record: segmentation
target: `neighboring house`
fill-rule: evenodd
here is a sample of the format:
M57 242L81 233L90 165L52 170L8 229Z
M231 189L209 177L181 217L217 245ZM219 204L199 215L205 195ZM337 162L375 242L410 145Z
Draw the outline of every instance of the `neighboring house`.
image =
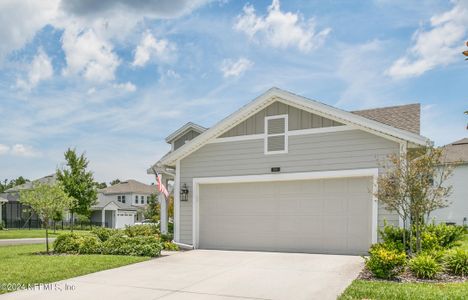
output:
M9 201L3 206L1 218L4 222L7 228L21 228L25 227L38 228L42 225L38 217L32 210L28 209L29 207L22 204L19 200L19 192L22 190L32 189L33 183L38 183L53 184L56 182L56 178L55 173L38 179L31 182L27 182L21 185L16 186L6 190L4 193L0 194L0 197L5 199Z
M0 197L0 227L3 227L4 222L3 215L2 210L3 212L3 205L8 202L8 200L4 198Z
M148 203L150 196L156 192L156 187L152 185L148 185L134 180L127 180L100 190L99 190L97 203L92 208L91 222L95 223L99 222L103 226L113 228L123 228L127 225L133 225L137 221L141 221L143 218L141 211L145 208Z
M385 210L373 195L382 162L391 154L405 153L408 148L425 146L429 141L420 135L420 105L416 104L351 112L346 111L278 89L272 88L207 130L191 122L167 137L173 149L149 169L147 173L161 172L165 181L174 179L174 240L179 243L205 249L256 250L346 254L366 254L371 243L377 242L378 227L383 225L385 220L391 224L401 224L397 214ZM161 230L165 230L166 208L161 207ZM186 134L193 130L192 140Z
M450 205L446 208L440 209L432 213L431 217L437 222L453 223L461 225L466 225L468 216L468 137L444 146L443 148L443 162L454 167L452 177L448 179L447 184L452 185L453 191L449 198Z

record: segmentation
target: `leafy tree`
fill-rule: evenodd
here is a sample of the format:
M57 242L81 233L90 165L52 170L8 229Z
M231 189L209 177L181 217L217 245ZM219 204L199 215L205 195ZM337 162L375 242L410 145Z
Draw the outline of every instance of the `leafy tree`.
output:
M8 189L9 189L18 185L20 185L30 181L30 180L23 178L25 177L19 176L18 178L14 179L13 179L8 182L7 178L6 180L5 178L3 182L0 182L0 194Z
M67 167L62 170L58 169L57 172L57 179L63 186L65 191L68 195L77 200L70 209L71 217L71 229L73 232L74 218L75 214L88 215L91 213L90 207L95 204L97 200L97 192L92 172L87 170L89 162L84 155L84 153L78 156L75 149L71 149L69 148L64 155L67 162Z
M100 183L96 182L96 185L97 189L103 189L107 187L107 186L106 182L102 182Z
M448 206L448 198L453 187L444 185L452 173L453 167L442 163L442 150L428 147L417 151L410 152L406 155L397 155L393 154L389 156L390 164L384 165L385 172L378 176L378 190L375 196L384 204L385 208L391 211L394 211L402 218L404 227L403 234L403 242L406 249L407 242L406 229L409 224L413 229L408 231L410 235L408 240L412 240L413 231L416 237L416 252L420 252L421 248L421 233L424 225L429 219L431 212L437 209L443 208ZM409 254L411 255L413 251L411 242L410 241Z
M49 254L49 245L48 236L49 222L58 215L63 213L63 211L73 207L75 200L66 193L60 184L51 185L39 183L33 185L32 189L20 191L20 201L24 204L30 206L42 221L46 230L46 250Z
M121 182L120 179L116 178L118 179L115 179L109 183L111 186L118 184Z
M145 218L146 219L150 219L155 222L159 221L160 217L160 205L156 194L151 194L147 205L144 209L143 214Z

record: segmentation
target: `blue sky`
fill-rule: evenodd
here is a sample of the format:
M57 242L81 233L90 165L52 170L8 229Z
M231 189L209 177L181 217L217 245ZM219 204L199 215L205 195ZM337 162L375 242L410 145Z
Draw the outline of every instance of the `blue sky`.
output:
M421 102L422 106L422 134L442 145L467 136L466 124L468 119L463 113L468 107L467 83L468 77L468 64L460 54L468 37L468 0L454 1L429 0L425 1L381 0L357 1L263 1L155 0L77 1L4 0L0 4L0 173L0 179L21 176L33 179L52 173L64 164L63 153L69 146L86 153L98 181L133 178L146 182L153 180L146 173L146 168L169 150L163 138L189 120L209 127L271 87L276 86L316 100L348 110Z

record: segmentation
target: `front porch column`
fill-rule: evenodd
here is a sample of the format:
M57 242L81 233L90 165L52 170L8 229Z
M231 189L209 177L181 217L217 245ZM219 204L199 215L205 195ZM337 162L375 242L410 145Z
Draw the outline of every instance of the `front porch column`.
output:
M168 208L167 201L163 193L159 193L158 198L158 200L160 204L160 225L161 233L166 234L168 233Z
M105 227L105 210L103 209L101 213L102 221L102 227Z

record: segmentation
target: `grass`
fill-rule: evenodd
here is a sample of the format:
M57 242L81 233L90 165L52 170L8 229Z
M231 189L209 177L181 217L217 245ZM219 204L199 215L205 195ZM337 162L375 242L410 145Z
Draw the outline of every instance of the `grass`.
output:
M379 281L369 281L356 279L344 292L338 299L342 300L355 299L361 299L398 300L409 299L413 300L448 299L466 299L468 294L468 282L460 283L402 283ZM468 235L465 235L464 239L459 247L468 251Z
M116 255L69 255L59 256L35 255L36 252L44 251L44 245L21 245L17 246L6 246L0 247L0 283L0 287L7 283L20 284L48 283L69 278L99 271L118 267L138 262L149 260L151 257L118 256ZM8 292L0 289L0 294Z
M45 238L45 229L9 229L7 230L0 230L0 239L11 239L32 238ZM66 232L70 232L70 230L57 230L55 234L54 235L53 230L49 230L49 237L56 237L58 234ZM74 232L81 233L85 233L88 231L82 230L74 230Z

